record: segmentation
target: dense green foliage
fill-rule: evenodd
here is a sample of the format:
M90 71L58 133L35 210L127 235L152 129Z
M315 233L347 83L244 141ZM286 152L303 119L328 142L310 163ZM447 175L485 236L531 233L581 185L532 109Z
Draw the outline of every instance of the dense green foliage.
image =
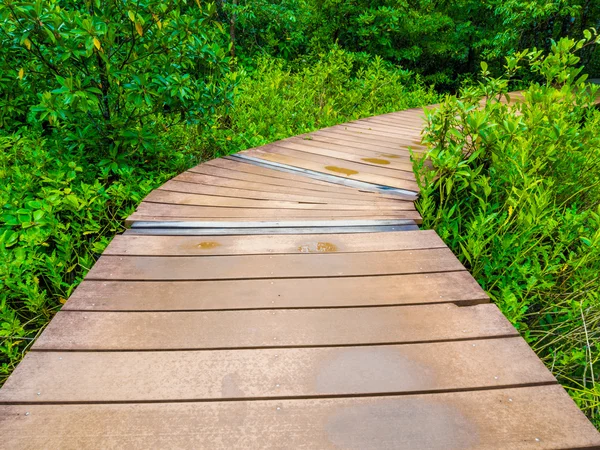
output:
M427 226L436 229L595 421L600 414L599 361L600 186L600 113L588 107L590 100L578 80L583 63L591 76L600 77L600 46L558 39L568 35L581 36L587 28L600 27L600 3L587 0L394 1L390 0L237 0L195 1L37 0L32 2L4 0L0 3L0 310L0 381L9 374L40 331L78 284L139 201L161 183L199 161L356 118L439 102L441 93L464 88L460 98L447 97L432 118L427 132L433 172L418 164L423 191L419 205ZM509 107L495 100L508 90L531 84L523 104ZM491 99L483 109L476 108L481 95Z
M375 55L423 75L427 82L435 83L438 88L456 88L476 72L482 59L487 61L495 72L500 73L505 56L527 48L536 47L548 52L552 41L568 35L581 36L585 29L600 26L600 3L587 0L514 0L456 1L407 0L221 0L217 2L222 19L230 25L229 30L238 55L243 58L251 57L259 51L291 60L326 51L334 44L347 51ZM589 46L581 55L583 62L595 76L600 76L600 50Z
M418 170L422 191L417 205L423 216L425 227L434 228L459 257L504 313L521 332L585 411L600 425L600 291L600 111L592 107L597 88L589 90L578 75L580 71L572 66L578 59L571 52L584 44L564 39L552 47L550 56L543 57L538 53L523 53L508 62L508 67L514 68L523 61L546 79L545 83L532 85L525 93L525 102L510 105L499 101L505 96L508 78L490 79L456 97L447 97L439 109L430 114L426 138L431 147L428 154L434 170L422 164ZM489 99L483 109L478 106L481 96Z

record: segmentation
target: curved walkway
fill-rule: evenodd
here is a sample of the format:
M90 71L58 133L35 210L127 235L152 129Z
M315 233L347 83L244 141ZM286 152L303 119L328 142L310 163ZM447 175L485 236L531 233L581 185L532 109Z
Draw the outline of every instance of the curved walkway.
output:
M409 146L419 153L423 111L414 109L351 122L204 163L180 175L148 195L128 221L131 229L114 240L0 391L0 447L8 449L33 448L194 448L223 449L240 448L547 449L600 448L600 435L434 231L418 230L419 216L412 203L418 192L410 162Z

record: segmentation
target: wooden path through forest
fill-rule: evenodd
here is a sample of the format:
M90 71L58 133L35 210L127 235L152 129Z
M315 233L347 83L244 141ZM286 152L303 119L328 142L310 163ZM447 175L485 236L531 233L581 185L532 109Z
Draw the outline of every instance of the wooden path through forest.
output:
M130 229L115 238L0 391L0 447L4 449L170 448L451 449L569 449L600 448L600 435L435 232L418 228L420 217L413 204L417 191L408 148L421 153L422 109L412 109L342 124L210 161L181 174L149 194L128 220Z

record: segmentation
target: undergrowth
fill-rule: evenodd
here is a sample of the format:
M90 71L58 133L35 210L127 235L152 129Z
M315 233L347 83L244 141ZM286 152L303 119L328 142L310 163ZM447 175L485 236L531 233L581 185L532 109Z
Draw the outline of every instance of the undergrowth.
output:
M448 96L437 110L429 115L424 137L430 148L428 155L433 171L420 160L416 169L422 191L417 206L424 219L423 228L434 228L529 343L596 426L600 426L600 136L600 113L593 105L597 89L585 85L575 53L589 42L564 39L553 45L551 53L546 57L537 52L524 51L507 60L507 77L498 79L490 78L483 64L485 81L457 97ZM508 80L517 74L519 66L523 64L546 79L545 83L531 85L524 93L524 101L506 105ZM480 106L480 98L488 99L485 107Z

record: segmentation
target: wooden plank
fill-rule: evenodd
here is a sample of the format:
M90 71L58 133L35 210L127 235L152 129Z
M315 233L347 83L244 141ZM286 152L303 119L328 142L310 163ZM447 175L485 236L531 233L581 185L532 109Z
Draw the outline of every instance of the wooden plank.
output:
M389 124L395 127L401 127L411 129L417 129L421 130L424 125L426 124L427 120L425 116L421 110L420 117L412 116L413 117L405 116L392 116L388 115L367 117L357 120L360 122L376 122L376 121Z
M260 192L285 193L321 197L331 199L355 199L372 201L385 200L392 200L396 201L401 200L396 196L392 196L374 192L365 192L350 188L343 192L321 190L307 189L303 187L299 188L285 185L285 183L281 184L269 184L211 176L192 172L185 172L172 179L175 181L184 181L188 183L195 183L218 187L222 186L245 190L249 192L259 191Z
M361 308L259 310L230 311L130 312L59 311L32 347L36 350L84 350L88 351L121 350L198 350L204 349L336 346L417 343L480 338L516 336L517 332L493 303L462 307L451 304L433 305L400 306Z
M372 220L380 219L408 219L418 221L422 220L417 211L389 210L346 210L288 209L266 208L259 209L255 208L214 207L191 205L183 205L142 202L130 218L137 216L157 216L179 218L186 218L208 220L217 219L223 222L223 219L232 220L248 221L297 219L320 220L332 220L336 218L350 219L355 218L360 218Z
M326 204L330 203L354 205L380 203L384 204L397 203L393 199L375 197L375 198L358 199L354 196L350 196L349 198L319 195L314 196L304 194L300 195L289 192L285 193L281 192L257 191L202 184L171 180L158 189L176 192L210 195L221 197L242 198L258 200L275 200L314 203ZM399 203L407 200L398 199Z
M376 275L396 275L414 273L437 272L462 270L463 266L448 248L433 249L352 253L341 253L257 255L218 256L204 257L166 257L148 256L144 257L103 255L88 273L87 278L95 280L196 280L323 277Z
M407 156L410 154L409 148L416 153L422 153L427 149L423 145L397 146L381 146L365 140L357 142L358 141L352 139L348 140L346 136L334 136L310 133L305 135L297 136L306 141L329 143L347 147L350 149L361 148L379 152L383 152L392 154L394 153Z
M199 256L214 255L245 255L336 252L336 253L381 251L386 250L411 250L431 248L446 248L445 244L432 229L427 231L375 233L367 237L361 234L329 235L296 235L226 236L208 241L192 237L175 237L130 236L116 235L103 254L117 256L172 256L195 255Z
M467 271L401 275L380 277L292 279L266 280L190 281L168 282L104 281L83 280L64 306L62 310L136 311L219 310L247 309L328 308L363 306L407 305L451 302L464 306L488 302L489 298Z
M14 405L0 406L0 430L4 447L12 449L53 448L80 450L103 448L149 449L154 448L261 449L268 448L369 449L393 448L399 450L426 449L431 450L462 449L495 450L499 449L524 450L536 449L543 450L596 448L600 447L600 435L559 385L505 389L382 397L171 403L52 405Z
M376 117L372 117L361 119L359 122L363 124L368 124L391 127L395 128L400 127L406 130L412 130L415 136L420 136L423 129L427 123L427 121L424 117L420 124L416 125L406 125L404 119L398 119L375 116Z
M308 178L304 181L300 182L293 179L284 178L280 176L269 176L244 172L212 166L205 164L189 169L188 173L194 173L243 181L247 181L259 183L270 184L300 188L333 192L337 190L344 192L348 189L353 189L343 186L337 186L330 183L324 184L312 183L313 179ZM275 172L287 175L285 172L273 170Z
M238 154L237 157L244 156L251 156L257 158L265 159L265 154L298 159L314 163L311 167L317 167L319 172L323 172L323 167L325 167L325 172L345 177L353 174L345 172L355 172L355 174L368 174L375 176L386 177L403 180L414 181L415 177L414 173L406 165L398 164L390 168L393 160L390 158L383 163L382 158L357 158L347 154L339 154L336 156L330 156L304 151L279 147L275 143L267 146L246 150ZM331 169L331 167L343 167L346 171ZM356 175L356 179L360 179L360 176Z
M324 234L367 233L405 231L416 231L420 228L413 221L413 225L389 225L348 227L339 226L286 228L282 227L277 228L273 227L249 228L151 228L134 227L126 230L123 234L130 235L181 236L218 236L241 235L298 234ZM138 224L134 220L131 225Z
M405 139L413 140L416 136L420 136L421 132L421 127L412 127L412 128L397 126L387 130L378 129L357 123L350 122L337 127L336 129L340 129L357 133L378 137L384 137L394 139L407 140Z
M347 136L358 137L378 143L386 143L408 145L415 141L415 137L408 136L402 137L385 136L376 131L371 131L364 129L351 128L349 127L345 129L339 128L335 130L325 130L324 133L330 133L341 134ZM322 131L318 131L319 134Z
M325 142L308 139L302 139L295 137L275 142L276 145L286 147L300 149L308 147L311 147L318 150L322 149L329 150L333 150L340 153L345 153L357 156L378 158L377 157L391 158L401 162L410 163L410 154L408 150L392 150L392 152L383 152L380 150L372 150Z
M271 167L275 166L280 170L287 171L293 173L300 173L304 176L326 181L335 184L339 184L358 189L361 191L373 191L390 195L394 195L407 200L415 201L418 193L410 190L395 188L388 185L383 185L371 182L366 182L330 174L323 171L312 170L274 161L267 161L264 159L237 153L233 158L247 161L260 166ZM340 168L333 168L332 170L339 172Z
M393 158L384 158L380 156L376 158L372 156L367 157L353 154L348 152L342 152L323 149L318 149L308 146L296 145L297 148L289 148L276 143L268 146L260 147L260 151L271 152L284 155L295 156L304 159L326 164L339 164L343 162L346 166L348 162L358 170L367 171L374 174L404 179L414 180L414 175L412 171L412 165L410 161L406 162L400 162ZM366 170L363 166L369 166Z
M239 152L242 155L246 155L256 157L268 161L285 164L318 172L321 172L343 178L348 178L373 184L409 190L417 192L419 187L415 181L393 178L389 176L375 175L364 169L360 170L356 170L350 167L352 163L343 162L343 166L331 161L330 165L326 162L322 164L316 162L285 155L281 154L269 153L257 150Z
M425 121L417 126L394 125L362 119L357 121L351 122L345 125L355 128L365 129L399 134L403 136L408 136L412 139L421 136Z
M385 149L406 150L409 148L416 152L423 152L427 148L418 142L414 141L399 142L393 143L388 141L384 142L360 135L361 134L342 132L331 132L315 131L306 136L317 138L317 137L322 138L323 137L336 139L338 141L346 141L356 146L370 145L376 147L381 151L388 151Z
M313 179L309 179L299 174L292 174L272 168L259 167L246 161L242 161L238 160L233 157L226 157L205 162L205 165L231 172L238 173L242 173L250 175L259 175L270 178L276 178L300 182L311 185L315 185L328 188L330 184L323 181ZM341 186L333 186L336 190L344 191L348 189L348 188Z
M419 344L378 346L163 352L30 352L0 391L0 403L41 403L53 402L68 403L125 401L130 402L158 401L225 400L335 396L424 393L555 383L555 378L521 337Z
M319 134L343 136L353 139L359 139L368 141L368 142L383 146L386 145L397 148L401 146L405 147L411 144L414 140L410 137L402 138L397 138L382 136L376 133L365 130L357 131L355 130L338 128L334 130L321 130L313 132L313 134Z
M390 211L415 210L415 206L410 202L397 202L362 204L344 204L343 202L322 204L317 203L277 200L270 200L264 199L260 200L239 198L225 197L192 193L183 193L156 189L148 194L143 202L171 204L204 206L215 207L241 208L258 209L275 209L286 210L295 209L317 211L321 210L332 211L369 211L376 214L382 211Z

